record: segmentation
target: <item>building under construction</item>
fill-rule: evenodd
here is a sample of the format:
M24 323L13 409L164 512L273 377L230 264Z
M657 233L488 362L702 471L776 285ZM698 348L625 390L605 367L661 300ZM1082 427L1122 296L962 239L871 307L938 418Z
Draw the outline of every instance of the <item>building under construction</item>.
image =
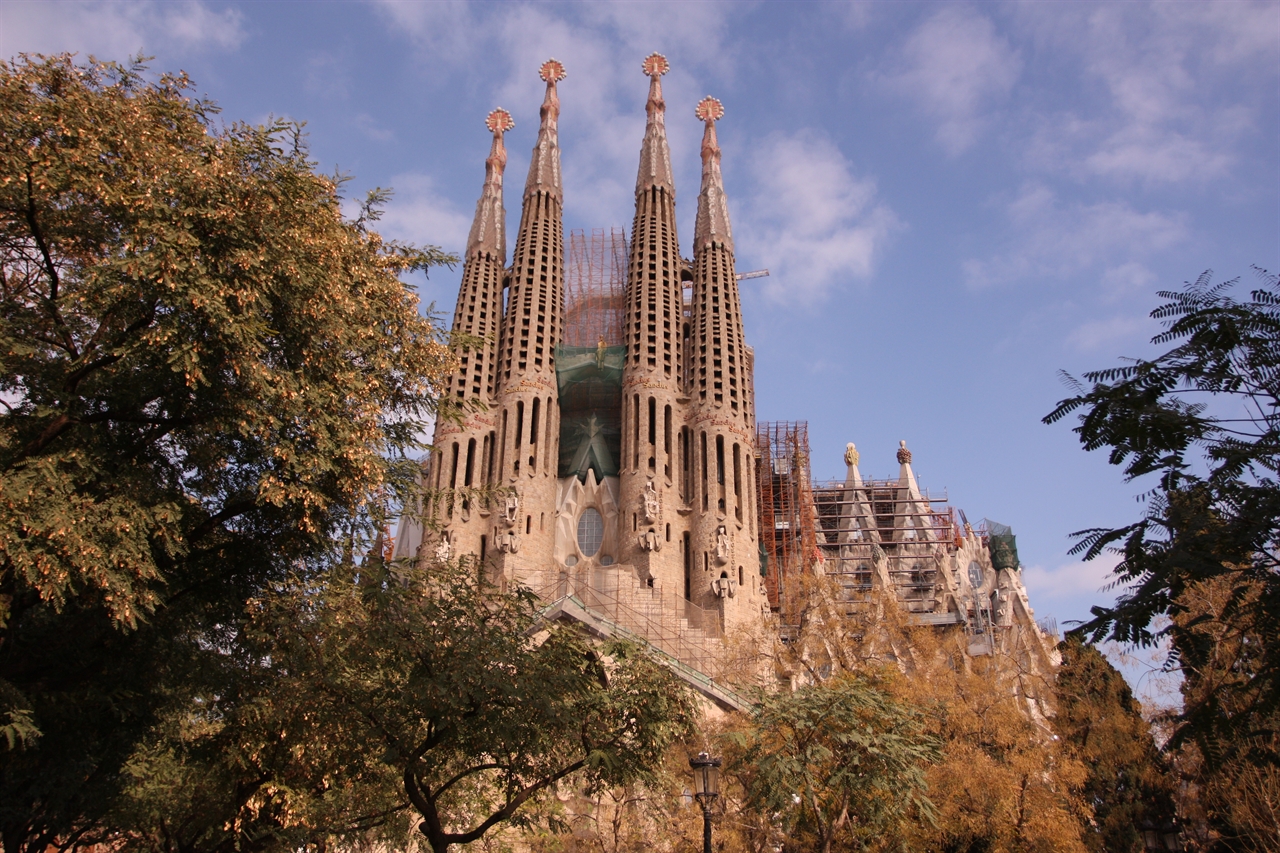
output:
M821 576L834 581L839 605L853 614L870 602L892 598L913 623L962 629L971 656L1019 643L1046 661L1052 647L1033 622L1008 532L970 526L939 497L919 489L905 442L897 451L897 480L862 479L855 446L846 447L843 482L813 482L806 423L756 423L753 352L745 343L738 281L764 273L738 274L716 131L725 108L708 96L695 109L704 126L701 181L690 259L682 256L676 231L675 192L661 83L668 62L656 53L643 61L649 86L630 240L622 229L563 232L558 118L564 66L551 59L539 71L547 86L509 264L502 185L511 115L495 109L486 120L493 139L467 248L452 328L478 344L461 349L447 393L468 414L463 422L439 422L422 481L429 494L482 488L493 498L434 501L434 515L425 524L406 517L397 534L395 557L413 559L473 555L497 583L525 583L546 600L549 614L577 621L600 635L624 635L649 643L709 699L729 708L741 704L722 683L727 662L755 655L766 634L796 629L795 579Z

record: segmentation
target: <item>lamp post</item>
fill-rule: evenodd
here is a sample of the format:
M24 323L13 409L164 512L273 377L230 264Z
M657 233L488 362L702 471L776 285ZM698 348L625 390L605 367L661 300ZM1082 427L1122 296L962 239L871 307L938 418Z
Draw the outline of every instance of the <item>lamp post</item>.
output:
M719 794L719 772L722 762L720 758L713 758L706 752L701 752L698 756L690 759L690 766L693 770L694 784L694 795L702 809L704 818L703 847L704 853L712 853L711 838L711 811L714 801Z

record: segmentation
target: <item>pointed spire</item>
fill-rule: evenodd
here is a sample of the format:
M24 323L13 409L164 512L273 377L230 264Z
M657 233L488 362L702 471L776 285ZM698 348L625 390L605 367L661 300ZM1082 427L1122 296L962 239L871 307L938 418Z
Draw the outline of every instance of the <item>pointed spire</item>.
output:
M847 473L845 485L849 488L861 488L863 484L859 468L860 454L857 450L855 443L847 443L846 450L844 458L847 466Z
M503 142L503 134L515 126L511 116L505 109L497 108L488 114L485 125L494 134L489 156L485 162L485 180L467 243L466 257L487 253L505 266L506 255L505 218L502 183L507 156Z
M655 52L646 58L642 64L643 71L650 79L649 95L646 105L647 120L645 137L642 146L636 189L637 194L653 187L664 188L674 198L674 181L665 126L665 102L662 95L660 77L669 71L669 63L663 55Z
M525 198L540 191L551 194L557 201L562 201L562 189L557 125L560 106L556 84L566 77L565 65L553 58L543 63L539 70L539 76L546 84L546 94L540 111L541 121L536 144L534 148L525 189Z
M716 135L715 122L724 116L724 107L718 99L708 96L697 104L695 115L706 124L701 150L703 164L701 184L695 226L695 252L714 242L724 244L731 252L733 247L729 216L720 167L721 153Z
M907 494L901 497L913 500L921 500L921 495L912 467L912 452L907 448L905 440L901 440L899 449L896 455L900 466L899 489L905 490Z

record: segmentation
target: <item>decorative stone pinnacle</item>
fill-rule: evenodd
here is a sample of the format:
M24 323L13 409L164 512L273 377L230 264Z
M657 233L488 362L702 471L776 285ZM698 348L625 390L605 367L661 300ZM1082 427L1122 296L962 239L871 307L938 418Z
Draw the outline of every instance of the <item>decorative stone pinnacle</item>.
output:
M564 80L567 75L566 69L562 63L554 58L550 58L539 67L539 77L545 82L551 84Z
M646 76L653 77L658 77L668 73L670 66L665 56L656 52L651 54L642 61L642 68Z
M901 440L899 449L897 452L897 461L901 464L910 464L912 459L912 455L911 451L907 449L905 440Z
M718 99L711 96L705 96L698 104L695 109L695 114L698 119L704 122L714 122L720 119L724 116L724 108L722 102Z
M529 176L526 182L525 197L537 192L547 192L558 199L562 199L562 192L557 127L560 105L556 84L567 76L563 63L551 57L539 67L539 76L546 84L546 92L540 111L540 126L530 165Z
M514 128L515 124L514 120L509 112L500 107L491 111L486 118L485 125L493 134L500 135Z
M846 465L853 466L858 466L860 459L860 453L858 452L854 443L848 443L846 447L845 458Z

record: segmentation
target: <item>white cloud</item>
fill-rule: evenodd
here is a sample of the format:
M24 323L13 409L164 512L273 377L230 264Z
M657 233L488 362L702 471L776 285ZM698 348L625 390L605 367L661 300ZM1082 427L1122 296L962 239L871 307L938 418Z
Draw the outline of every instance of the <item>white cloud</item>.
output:
M974 144L988 120L990 111L1008 96L1020 76L1022 63L1018 54L1003 37L999 36L990 20L972 9L960 6L946 6L922 23L905 41L895 66L881 76L891 90L914 99L926 114L939 123L935 137L949 155L958 155Z
M1028 597L1038 613L1056 616L1060 622L1087 619L1092 605L1106 605L1115 601L1117 591L1106 589L1112 581L1111 574L1121 558L1117 554L1105 553L1090 561L1074 561L1053 567L1034 565L1023 569L1022 578L1028 592Z
M80 53L82 59L92 54L101 59L121 61L140 52L162 56L171 45L184 49L235 50L246 38L242 14L234 9L215 10L203 2L156 2L149 0L134 2L108 2L104 0L77 2L23 2L19 0L7 0L0 7L0 54L9 59L20 52L52 54L67 51Z
M1083 352L1092 352L1101 350L1113 344L1138 341L1144 342L1151 337L1152 321L1144 316L1117 316L1108 318L1088 321L1079 326L1068 334L1066 340L1069 345Z
M403 174L392 178L394 196L386 206L382 219L373 227L386 237L412 243L436 245L460 255L464 250L472 219L472 212L459 210L455 204L437 193L429 176L418 174Z
M788 135L774 135L759 146L748 164L755 190L743 208L745 214L735 230L740 254L748 253L772 271L765 290L774 299L807 301L819 298L850 277L865 278L871 274L875 260L899 223L891 210L877 199L875 181L855 176L850 163L831 141L811 129Z
M1099 84L1105 100L1102 108L1042 115L1038 136L1029 146L1031 162L1040 168L1116 180L1134 180L1152 184L1205 182L1228 174L1241 157L1241 144L1254 129L1266 99L1274 99L1274 64L1260 75L1257 61L1280 51L1275 4L1266 2L1114 4L1090 7L1079 4L1024 4L1015 8L1018 17L1046 53L1065 56L1081 80L1075 92L1088 93Z
M1102 265L1134 274L1139 264L1135 259L1151 256L1176 244L1187 237L1186 215L1179 213L1139 212L1123 202L1107 201L1090 204L1075 203L1062 205L1052 190L1041 184L1033 183L1024 186L1019 194L1005 206L1016 248L986 259L969 259L962 264L966 280L970 287L979 288L1032 278L1061 277Z

